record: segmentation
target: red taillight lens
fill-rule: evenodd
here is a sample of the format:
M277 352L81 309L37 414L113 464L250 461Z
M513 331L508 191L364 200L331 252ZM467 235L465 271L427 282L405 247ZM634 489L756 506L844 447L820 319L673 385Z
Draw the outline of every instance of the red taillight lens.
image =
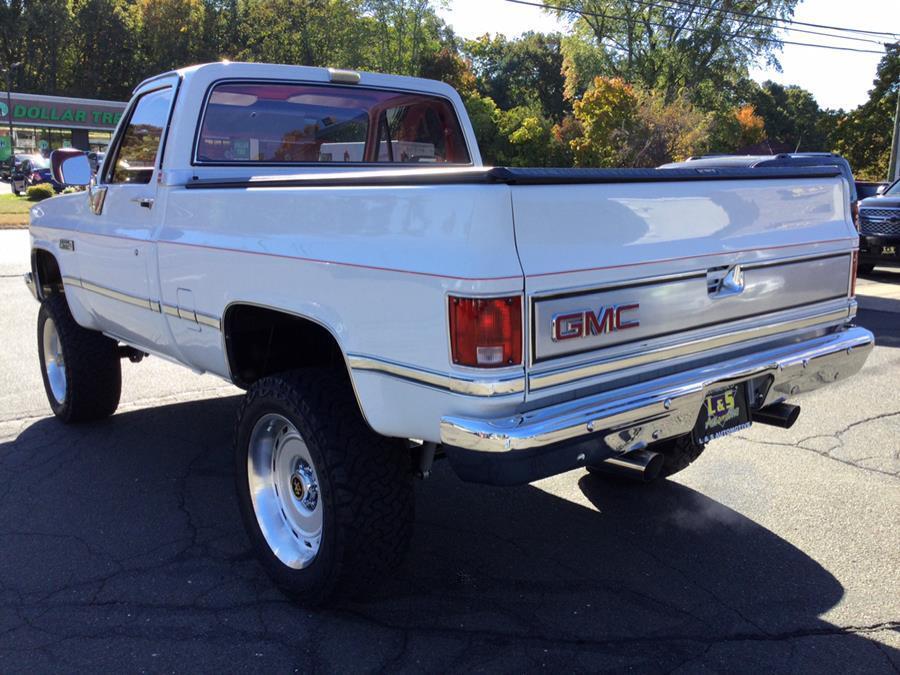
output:
M858 232L860 231L859 212L858 202L851 202L851 214L853 222Z
M484 368L493 368L522 364L522 302L520 296L496 298L464 298L451 296L449 303L449 321L452 359L454 364Z
M850 284L850 297L854 297L857 278L858 266L858 261L859 253L858 249L853 251L852 258L852 264Z

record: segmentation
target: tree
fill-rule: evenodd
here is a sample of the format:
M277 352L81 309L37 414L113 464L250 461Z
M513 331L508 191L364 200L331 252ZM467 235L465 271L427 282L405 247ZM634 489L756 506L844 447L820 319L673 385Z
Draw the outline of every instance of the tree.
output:
M203 41L207 6L200 0L138 0L135 6L139 49L138 59L143 77L213 59L215 55Z
M23 2L19 26L20 34L16 37L24 42L24 48L18 55L24 65L19 80L27 90L40 91L51 95L63 93L65 88L64 67L71 53L70 41L72 17L67 0L43 0L39 2Z
M72 4L73 28L71 37L73 57L68 68L66 92L78 96L90 91L90 96L103 99L120 100L127 99L133 87L141 77L138 71L136 51L133 38L135 27L134 16L125 0L74 0ZM98 36L102 36L102 48L98 43Z
M424 54L419 72L420 77L442 81L452 86L464 99L476 93L477 88L476 79L469 63L451 48L445 46L436 52Z
M464 42L464 52L470 58L481 94L491 97L502 109L510 109L519 105L538 104L543 115L558 122L569 109L564 97L565 80L562 73L563 61L560 35L529 32L517 40L509 40L501 33L492 38L488 35Z
M796 85L783 86L771 81L766 81L751 94L750 100L757 114L764 120L766 136L770 141L775 141L788 147L793 151L825 151L827 144L827 139L822 127L823 113L810 92Z
M634 134L640 129L637 114L639 103L638 96L633 87L620 78L596 77L592 89L585 93L581 100L574 103L574 115L581 127L581 135L571 142L575 165L580 166L596 166L603 167L627 165Z
M798 0L732 0L723 6L720 0L693 0L689 2L651 3L628 0L569 0L557 14L576 23L576 34L583 39L589 37L602 56L602 68L599 73L618 77L648 89L660 89L668 103L683 91L693 93L702 82L730 83L735 81L735 73L745 72L750 65L762 59L776 65L777 33L770 19L790 17ZM747 13L750 17L729 13L734 11ZM556 7L557 3L547 0L547 7Z
M900 44L894 44L880 61L868 100L856 109L838 119L832 133L833 148L848 160L858 178L870 180L884 180L888 179L890 152L893 128L893 118L900 89Z
M238 44L234 49L236 58L241 60L316 66L328 66L350 68L359 67L365 63L364 52L371 40L362 13L361 2L354 0L242 0L238 7Z
M372 19L369 23L375 47L369 62L380 72L410 75L418 75L425 53L440 50L440 27L442 23L435 13L431 0L366 0L365 9Z

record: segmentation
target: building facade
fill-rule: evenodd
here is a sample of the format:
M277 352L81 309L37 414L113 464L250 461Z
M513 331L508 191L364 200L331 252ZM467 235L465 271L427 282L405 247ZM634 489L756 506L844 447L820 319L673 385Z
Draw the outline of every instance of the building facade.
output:
M18 154L47 154L54 149L72 147L88 151L105 151L116 125L124 112L126 104L122 102L16 93L11 93L8 99L4 92L0 97L0 161L8 159L11 147ZM9 133L10 114L12 118L12 138L10 143Z

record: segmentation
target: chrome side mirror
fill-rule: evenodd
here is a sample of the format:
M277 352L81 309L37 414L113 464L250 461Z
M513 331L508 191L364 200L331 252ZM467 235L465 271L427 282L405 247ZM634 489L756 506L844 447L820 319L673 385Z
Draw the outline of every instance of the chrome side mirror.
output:
M51 169L54 180L62 185L86 187L90 184L92 174L89 159L83 151L68 148L54 151L51 155Z
M888 186L886 185L879 185L876 190L876 195L882 195L885 191Z

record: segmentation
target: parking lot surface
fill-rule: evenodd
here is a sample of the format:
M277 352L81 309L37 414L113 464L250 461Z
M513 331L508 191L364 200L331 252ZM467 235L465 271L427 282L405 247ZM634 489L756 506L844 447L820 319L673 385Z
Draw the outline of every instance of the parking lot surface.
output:
M555 670L896 672L900 665L900 273L882 273L860 282L860 323L876 332L879 344L858 377L803 398L801 418L791 431L760 426L712 444L698 462L674 479L649 486L604 481L578 471L519 488L495 489L460 483L444 463L418 488L417 525L409 561L374 597L315 612L298 608L274 590L253 558L238 518L230 456L231 433L240 392L227 384L154 359L124 366L123 403L117 416L100 423L66 428L50 417L40 379L35 342L36 305L21 281L27 247L23 232L0 233L0 339L0 671L298 669L303 671L416 670Z

